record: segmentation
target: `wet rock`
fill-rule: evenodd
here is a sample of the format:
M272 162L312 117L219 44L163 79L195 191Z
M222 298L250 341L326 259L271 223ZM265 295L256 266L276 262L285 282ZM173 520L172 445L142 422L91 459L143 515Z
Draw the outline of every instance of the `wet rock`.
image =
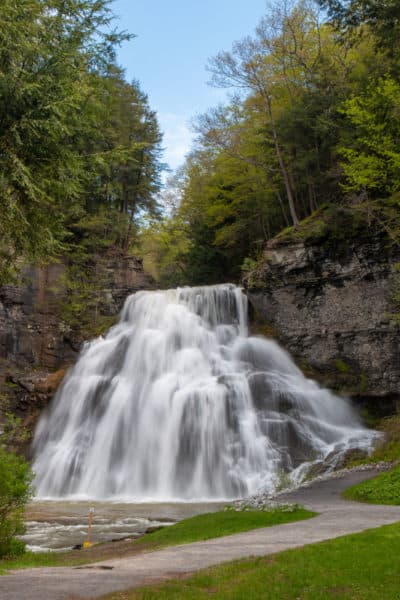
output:
M62 260L43 268L27 266L22 271L19 284L0 286L0 423L5 412L12 412L22 419L23 428L31 432L41 411L45 408L60 384L68 368L76 359L85 337L76 324L73 328L64 318L62 307L68 300L65 282L66 262ZM141 258L126 255L122 252L114 249L105 256L99 257L99 278L104 284L98 308L99 314L104 317L117 316L127 296L141 289L150 289L153 280L144 272ZM29 439L23 446L29 446Z
M80 550L84 547L83 546L82 544L77 544L73 546L72 549L73 550Z
M62 262L42 268L27 267L23 269L20 284L0 287L0 360L9 361L20 366L40 367L55 370L73 361L79 351L84 340L78 327L73 328L63 319L62 306L67 300L65 283L66 265ZM118 315L125 299L130 294L141 289L148 289L152 284L152 280L143 270L142 259L114 251L99 260L99 278L104 284L99 305L99 313L103 316L111 316Z
M299 363L309 376L353 396L377 416L392 413L400 409L400 327L392 324L388 316L395 308L392 303L394 275L394 265L400 261L400 249L394 245L390 246L385 236L374 234L367 240L350 242L346 247L346 252L337 252L319 243L309 244L297 241L274 240L269 243L258 266L246 279L247 294L256 317L266 322L286 348L299 359Z
M151 533L152 533L159 530L164 528L164 526L160 525L162 526L151 526L147 528L145 532L146 534Z

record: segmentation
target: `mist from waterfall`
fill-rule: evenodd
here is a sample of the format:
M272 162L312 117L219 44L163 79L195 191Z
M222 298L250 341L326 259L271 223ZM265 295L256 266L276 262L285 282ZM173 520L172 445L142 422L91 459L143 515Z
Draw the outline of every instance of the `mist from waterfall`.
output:
M38 497L147 500L157 501L229 498L247 495L261 489L275 489L286 474L295 479L313 463L324 461L332 465L343 452L352 447L369 448L374 434L363 427L349 403L305 378L286 352L272 339L247 336L247 298L237 286L227 285L137 293L127 298L119 323L105 336L85 345L77 363L70 371L50 406L40 419L34 439L34 464L36 493Z

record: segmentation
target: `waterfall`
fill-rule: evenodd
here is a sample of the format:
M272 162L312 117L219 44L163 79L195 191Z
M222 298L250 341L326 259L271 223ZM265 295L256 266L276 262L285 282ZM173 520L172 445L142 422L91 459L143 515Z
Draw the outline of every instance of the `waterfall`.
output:
M351 447L369 448L374 434L363 427L349 403L305 378L286 352L274 340L249 336L247 326L247 298L237 286L227 285L135 293L127 299L119 322L105 336L85 345L77 362L65 379L49 408L39 421L33 444L36 494L41 497L79 497L101 499L163 500L229 498L246 495L262 488L273 490L285 474L294 477L316 461L330 461Z

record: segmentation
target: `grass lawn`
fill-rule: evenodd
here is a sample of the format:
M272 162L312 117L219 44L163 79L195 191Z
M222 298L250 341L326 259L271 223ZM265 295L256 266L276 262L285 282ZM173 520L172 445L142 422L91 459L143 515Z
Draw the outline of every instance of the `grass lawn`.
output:
M353 600L400 600L400 523L352 535L261 558L237 561L202 571L192 576L155 586L144 588L129 592L120 592L104 596L102 600L199 600L209 598L217 600L322 600L330 599Z
M134 554L163 547L193 542L232 534L259 528L293 522L315 516L315 514L300 507L289 510L283 509L266 512L253 510L237 512L230 510L200 515L179 522L148 534L132 542L121 542L95 545L91 549L61 553L32 553L28 552L18 558L0 560L0 573L10 569L14 569L45 566L61 566L76 565Z
M289 511L282 509L263 512L258 510L240 511L229 510L195 516L154 532L138 540L138 544L145 542L151 542L156 547L170 546L215 538L258 528L288 523L312 517L316 514L300 507Z
M360 483L350 488L343 493L343 497L352 500L380 504L385 504L400 505L400 464L398 464L390 472L386 472L371 480ZM400 414L395 416L384 418L379 424L378 429L383 433L383 437L378 443L372 455L368 458L357 459L350 462L348 466L355 466L360 464L386 462L399 463L400 457Z
M397 465L392 471L385 472L373 479L362 482L344 491L343 496L348 499L377 504L383 504L400 505L400 465Z

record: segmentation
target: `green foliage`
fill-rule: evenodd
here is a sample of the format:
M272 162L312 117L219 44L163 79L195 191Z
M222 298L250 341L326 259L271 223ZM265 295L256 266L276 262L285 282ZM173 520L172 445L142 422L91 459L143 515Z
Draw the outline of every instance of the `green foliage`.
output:
M115 247L117 239L125 235L127 222L124 214L115 209L106 211L105 207L100 207L96 213L85 213L79 221L75 222L71 229L73 236L65 252L66 264L65 275L59 280L59 286L64 298L60 307L60 315L62 319L69 327L80 332L83 337L92 337L103 332L113 321L102 314L102 305L104 301L104 291L110 287L110 274L106 267L107 262L114 255L118 256L123 252Z
M137 218L146 212L158 213L157 194L160 184L160 135L156 118L137 82L127 83L115 62L116 46L131 36L113 31L108 0L23 0L17 3L10 0L3 0L0 16L0 283L15 279L21 260L41 263L65 252L71 242L76 242L76 234L83 220L95 219L99 210L103 211L99 218L108 220L108 228L117 220L121 226L116 240L112 237L108 240L126 249L131 245ZM116 217L117 210L123 215L123 220Z
M241 270L244 276L251 273L257 266L257 261L254 259L247 257L246 257L243 262L241 266Z
M341 112L350 122L353 128L344 137L345 144L338 149L345 160L342 165L347 180L343 187L348 191L382 196L393 194L400 189L400 153L399 149L400 133L400 84L389 77L372 82L362 94L351 98L344 103Z
M0 437L0 557L16 556L22 554L25 548L24 544L14 537L24 532L23 514L25 505L32 495L31 485L32 475L29 465L25 460L8 449L8 444L15 436L15 429L18 425L17 421L9 422Z
M145 253L145 262L161 285L201 284L240 279L245 260L257 260L266 242L284 230L283 237L323 244L333 252L346 252L353 238L368 235L358 204L379 199L381 207L371 209L398 242L400 235L397 192L400 188L400 85L400 57L397 2L322 0L341 36L312 2L297 1L273 4L265 14L253 35L235 43L230 52L221 52L209 62L212 84L237 90L227 105L213 108L196 120L197 141L182 169L163 193L167 208L161 217L161 137L156 117L137 81L127 82L115 59L117 44L131 36L113 31L108 0L21 0L4 0L0 19L0 284L15 279L23 260L39 263L66 253L70 265L66 283L70 299L68 320L77 320L86 301L95 311L100 283L93 268L98 255L114 246L128 252L135 248Z
M190 576L124 592L124 600L201 600L212 597L218 600L288 600L327 600L333 599L350 600L393 600L398 598L398 582L400 547L400 523L359 533L266 556L227 563L200 571ZM121 592L104 595L103 600L120 600Z
M364 203L356 207L329 205L324 205L301 222L297 228L288 228L281 232L278 237L283 240L301 241L308 245L320 244L327 251L338 255L348 250L351 246L355 239L359 241L369 239L373 230L378 231L382 228L373 217L371 204ZM370 206L372 211L367 211Z
M90 61L100 58L91 42L95 30L107 22L105 2L81 1L70 3L56 2L46 3L33 0L24 0L17 4L6 0L2 5L0 28L0 149L0 184L2 208L0 231L4 252L8 252L10 260L23 254L35 259L60 252L64 236L63 215L67 203L74 203L79 192L85 164L69 141L81 128L91 127L93 107L90 100ZM87 101L90 109L82 111ZM84 112L83 127L80 121Z
M169 243L171 262L167 265L169 253L153 249L152 260L163 283L163 273L168 273L165 282L204 283L241 278L244 260L257 260L266 242L283 231L282 238L321 244L333 254L349 252L355 238L368 239L371 219L374 227L379 219L383 229L400 231L398 217L394 217L394 199L400 184L400 156L398 151L400 135L400 89L398 81L400 50L396 44L391 51L377 40L389 23L390 3L381 11L376 2L358 1L329 3L336 6L335 23L356 15L357 26L347 26L347 36L340 36L332 25L324 21L313 2L274 3L261 20L253 36L236 42L230 51L221 52L208 63L213 85L237 89L237 94L227 105L214 108L198 118L195 127L198 134L195 147L183 167L173 209L166 218L165 227L169 232L179 228L179 257L175 268L172 236ZM379 207L365 204L379 199ZM160 239L154 245L160 249Z
M190 245L188 237L186 224L177 215L172 218L167 218L162 221L156 222L152 221L149 225L141 230L138 240L139 250L144 257L144 268L148 272L162 285L168 287L178 286L187 282L186 270L186 263Z
M341 359L336 359L335 364L337 370L342 373L345 373L349 372L350 369L348 365Z
M345 498L365 502L377 504L383 504L400 505L400 465L391 470L390 472L384 473L373 479L361 483L348 489L343 494Z
M389 463L398 463L400 460L400 416L396 415L379 419L368 411L364 409L363 420L371 427L381 432L381 437L376 441L374 449L370 456L355 457L348 462L346 466L356 466L364 464L375 464L384 462Z
M400 25L400 9L397 0L319 0L320 5L328 9L329 15L333 22L340 31L351 38L354 33L361 35L364 33L363 28L367 28L369 34L373 41L378 47L383 47L392 57L399 49Z

